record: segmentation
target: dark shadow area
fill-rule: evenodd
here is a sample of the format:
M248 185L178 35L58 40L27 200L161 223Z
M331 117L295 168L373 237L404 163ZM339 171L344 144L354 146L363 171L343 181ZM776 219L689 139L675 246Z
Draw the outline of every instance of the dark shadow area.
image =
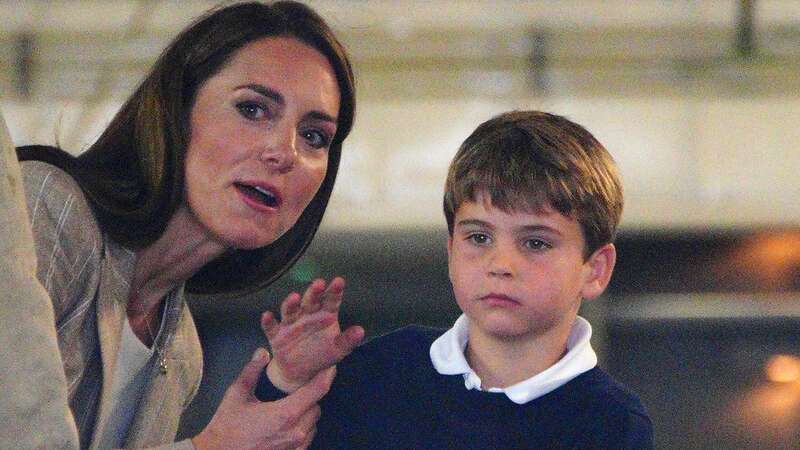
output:
M618 261L614 276L608 289L608 294L617 297L629 295L664 293L755 293L800 292L800 228L771 228L756 230L693 230L656 232L652 231L642 231L622 233L617 240Z
M613 320L607 322L608 351L606 357L606 368L639 395L647 406L655 427L657 448L666 449L793 449L800 445L800 384L778 383L765 378L765 367L770 357L777 354L800 355L800 316L792 319L711 320L618 322Z

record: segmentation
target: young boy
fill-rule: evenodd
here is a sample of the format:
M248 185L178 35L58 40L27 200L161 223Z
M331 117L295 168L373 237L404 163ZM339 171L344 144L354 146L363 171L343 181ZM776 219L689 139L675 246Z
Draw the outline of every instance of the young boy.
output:
M581 302L600 296L610 280L616 256L613 240L622 209L622 190L612 157L586 129L562 117L534 111L505 113L479 126L463 143L450 166L445 188L444 207L449 233L447 245L450 281L462 315L448 331L411 326L375 339L357 348L337 366L338 374L328 395L321 402L322 413L312 448L333 449L652 449L652 424L638 399L596 366L597 358L590 345L591 325L577 314ZM337 316L344 283L339 277L326 286L322 280L314 281L303 297L291 293L282 306L282 324L266 312L261 322L275 353L256 395L269 400L296 389L320 370L333 365L350 352L364 336L359 326L340 332Z

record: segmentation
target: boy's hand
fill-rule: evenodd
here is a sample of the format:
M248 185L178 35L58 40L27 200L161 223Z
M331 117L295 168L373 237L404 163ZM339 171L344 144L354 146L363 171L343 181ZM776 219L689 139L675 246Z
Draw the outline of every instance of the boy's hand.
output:
M254 395L255 386L270 357L265 349L259 349L245 366L236 381L229 387L211 421L201 433L192 439L195 449L202 450L231 449L233 448L283 450L305 449L310 445L316 430L316 423L320 415L319 401L328 391L334 376L334 369L321 372L307 384L283 399L273 402L261 402Z
M353 326L342 332L340 328L338 315L344 288L344 280L337 276L326 286L325 280L317 279L311 283L302 297L297 293L289 294L281 305L282 322L278 322L270 312L265 312L261 319L261 325L272 348L273 358L267 368L267 375L274 386L287 393L293 392L312 378L320 371L336 364L351 352L364 339L364 329L359 326Z

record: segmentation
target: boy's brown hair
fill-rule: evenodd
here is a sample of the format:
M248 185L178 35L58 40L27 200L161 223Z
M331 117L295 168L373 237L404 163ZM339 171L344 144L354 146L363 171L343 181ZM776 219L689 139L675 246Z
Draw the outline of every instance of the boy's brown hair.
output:
M452 236L456 211L463 202L476 200L477 193L486 192L494 206L503 210L517 210L538 211L549 206L565 216L575 218L581 226L586 244L585 257L589 256L598 248L613 241L623 208L623 192L617 169L612 157L593 135L583 127L563 117L539 111L514 111L499 115L481 124L461 145L450 166L445 186L444 209L449 231Z

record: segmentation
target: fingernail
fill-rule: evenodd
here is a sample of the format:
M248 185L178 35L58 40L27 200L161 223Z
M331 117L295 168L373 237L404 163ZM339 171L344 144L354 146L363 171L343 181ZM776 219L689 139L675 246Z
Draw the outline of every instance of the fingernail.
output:
M254 353L252 357L251 361L256 361L261 360L265 357L266 350L262 348L258 348Z

